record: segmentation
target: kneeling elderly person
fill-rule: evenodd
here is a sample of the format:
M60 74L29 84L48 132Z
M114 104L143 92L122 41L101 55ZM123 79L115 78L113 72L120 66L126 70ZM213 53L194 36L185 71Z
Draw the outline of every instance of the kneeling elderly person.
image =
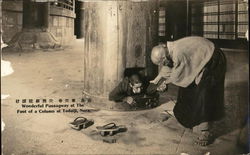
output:
M200 130L200 136L196 139L196 144L204 146L213 142L213 137L211 131L211 126L212 122L221 119L224 115L224 83L226 68L226 60L223 52L210 41L201 37L191 36L193 37L187 37L171 42L156 46L152 50L151 55L151 59L154 64L162 66L158 76L151 82L157 84L161 78L166 78L165 83L167 84L171 83L175 85L179 86L177 101L173 110L175 118L185 127L191 129L195 127Z

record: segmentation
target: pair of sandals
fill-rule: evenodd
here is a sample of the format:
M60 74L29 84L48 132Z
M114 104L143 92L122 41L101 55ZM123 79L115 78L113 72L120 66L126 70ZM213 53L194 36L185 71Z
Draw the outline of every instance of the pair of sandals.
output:
M108 136L106 135L112 136L120 132L125 132L127 130L126 126L122 125L117 125L114 123L109 123L103 126L97 126L96 128L98 132L102 136ZM79 130L88 128L90 126L94 124L94 121L92 120L88 120L87 118L83 117L77 117L74 121L69 123L71 127L72 128L79 131Z

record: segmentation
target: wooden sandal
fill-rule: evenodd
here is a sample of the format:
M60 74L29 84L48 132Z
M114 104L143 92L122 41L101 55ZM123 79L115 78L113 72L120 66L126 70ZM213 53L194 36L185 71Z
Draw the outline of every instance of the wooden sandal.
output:
M126 126L122 125L117 126L115 123L109 123L103 126L98 126L96 127L98 131L101 135L102 136L108 136L106 135L112 136L117 133L121 132L125 132L127 130Z
M88 120L87 118L83 117L77 117L74 121L69 123L71 127L72 128L76 130L79 130L87 128L95 123L94 122L93 120Z

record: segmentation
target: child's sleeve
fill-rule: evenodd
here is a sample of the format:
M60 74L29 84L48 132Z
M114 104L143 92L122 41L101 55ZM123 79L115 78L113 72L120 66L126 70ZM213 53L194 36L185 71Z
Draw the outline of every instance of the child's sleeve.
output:
M128 83L128 81L126 80L124 80L118 84L109 94L109 100L111 101L115 101L117 102L122 101L126 96L127 98Z

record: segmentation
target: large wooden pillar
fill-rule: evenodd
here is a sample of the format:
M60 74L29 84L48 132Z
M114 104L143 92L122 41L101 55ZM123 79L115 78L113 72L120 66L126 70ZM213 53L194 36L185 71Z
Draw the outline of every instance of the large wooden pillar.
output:
M166 8L166 36L167 40L176 40L184 37L187 36L188 26L188 19L187 14L188 10L187 5L187 1L164 1L164 4Z
M0 18L0 48L1 52L0 50L1 54L1 58L2 56L2 1L0 1L0 13L1 11Z
M49 3L41 2L43 3L35 2L31 2L30 0L26 0L24 1L23 2L23 28L48 28L49 7Z
M75 34L77 37L78 38L83 38L84 36L84 30L85 32L84 23L84 3L81 1L76 1L75 14L76 12L75 27Z
M108 107L110 106L105 104L108 103L108 93L122 80L124 69L130 67L145 67L147 75L153 78L155 76L157 69L150 60L150 53L153 46L157 44L158 40L158 2L154 0L136 2L123 0L125 1L105 1L85 2L84 7L85 31L84 35L85 40L84 57L84 92L92 98L93 104L101 104L101 107Z

